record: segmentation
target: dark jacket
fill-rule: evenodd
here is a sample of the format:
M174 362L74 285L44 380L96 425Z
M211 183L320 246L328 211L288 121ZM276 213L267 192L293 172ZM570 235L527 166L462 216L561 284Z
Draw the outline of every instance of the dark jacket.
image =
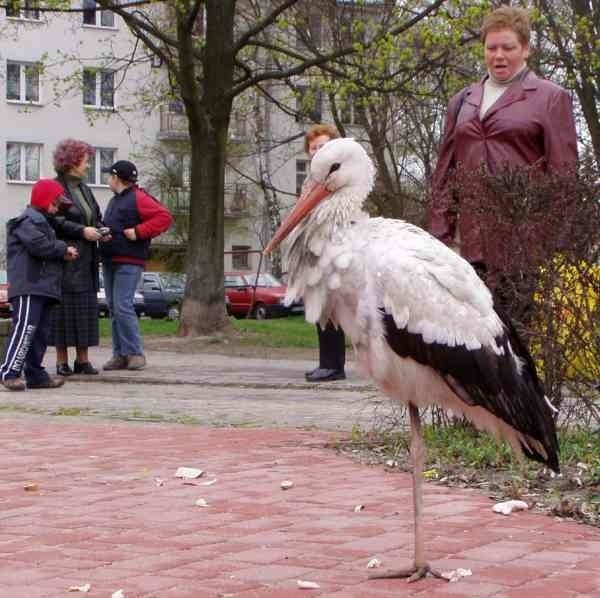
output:
M8 221L7 226L7 276L9 285L8 294L9 299L26 294L45 296L60 303L61 294L62 268L67 247L65 242L57 239L56 235L46 216L35 208L28 206L21 215Z
M567 91L551 82L539 78L530 70L523 78L518 78L488 110L481 121L479 114L485 78L459 92L449 101L444 134L435 171L432 178L429 207L429 229L432 234L447 244L452 246L455 236L458 210L461 255L469 262L488 262L493 256L486 256L476 216L457 204L448 184L451 171L458 165L467 170L475 170L484 165L490 173L495 174L507 167L526 167L537 163L543 171L551 170L559 172L574 168L577 161L577 141L571 99Z
M63 291L68 292L98 291L99 285L99 254L97 242L91 242L84 239L83 232L85 225L85 214L77 197L70 193L65 175L57 175L56 180L61 183L65 190L65 195L73 201L73 205L66 211L61 211L59 216L55 216L52 222L58 237L63 240L67 240L69 244L77 248L79 252L79 258L73 261L65 262L63 272ZM102 217L100 209L90 188L85 183L80 183L80 188L90 207L92 214L92 222L90 226L97 227L102 226Z
M103 259L121 263L131 263L144 266L149 253L151 239L166 231L172 223L171 213L158 200L136 185L134 185L115 195L110 201L104 216L104 224L110 228L112 239L107 242L103 242L100 247ZM135 228L137 240L131 241L126 238L122 231L129 228Z

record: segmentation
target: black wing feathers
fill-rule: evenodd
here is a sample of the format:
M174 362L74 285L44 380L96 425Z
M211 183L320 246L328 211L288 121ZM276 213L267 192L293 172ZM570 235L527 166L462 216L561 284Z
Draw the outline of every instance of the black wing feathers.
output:
M523 446L523 452L527 457L547 464L553 469L558 470L558 445L551 410L546 400L531 357L510 322L504 317L505 331L504 336L496 338L497 345L504 349L504 354L500 356L487 347L469 351L464 345L451 347L440 343L425 343L422 336L397 327L392 316L381 309L386 339L391 349L401 357L411 358L421 364L434 368L460 399L469 405L482 407L518 431L540 442L549 457L537 453L534 447ZM520 374L510 350L511 346L513 351L521 360L523 364Z

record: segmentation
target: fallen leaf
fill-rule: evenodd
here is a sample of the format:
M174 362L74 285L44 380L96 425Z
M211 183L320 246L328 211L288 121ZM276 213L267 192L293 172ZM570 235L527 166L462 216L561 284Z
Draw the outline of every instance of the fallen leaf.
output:
M356 505L353 510L355 511L353 512L359 512L363 510L364 509L364 505L360 504L358 505Z
M391 459L387 460L386 459L385 465L388 467L392 468L397 466L398 464L399 463L395 460Z
M372 558L367 564L367 568L371 569L372 568L376 568L380 567L381 563L381 561L380 560L376 558Z
M433 468L423 472L423 477L426 479L432 479L437 478L438 474L437 469Z
M442 573L442 577L446 579L451 582L455 582L459 580L463 577L471 576L473 572L469 569L458 568L458 569Z
M160 486L159 487L164 485L164 480L160 478L155 478L155 482L156 486Z
M496 503L492 508L493 512L498 513L505 515L510 515L513 511L524 510L528 510L528 505L524 501L516 500L510 500L504 502Z
M120 589L116 591L111 595L111 598L125 598L125 595L122 589Z
M33 483L28 483L24 485L24 490L27 491L37 491L39 488L37 484Z
M216 483L217 481L216 477L215 479L208 480L200 484L201 485L206 486L210 486Z
M184 467L179 467L175 473L175 477L189 479L193 479L198 478L204 475L204 471L196 468Z
M294 482L289 480L283 480L280 485L281 489L286 490L290 489L294 486Z
M201 498L200 498L195 501L195 506L203 507L207 507L208 505L207 501L205 499Z
M69 592L79 592L88 593L91 588L91 583L87 583L81 586L70 586L68 589Z
M321 587L318 583L310 581L297 580L297 584L300 589L318 589Z

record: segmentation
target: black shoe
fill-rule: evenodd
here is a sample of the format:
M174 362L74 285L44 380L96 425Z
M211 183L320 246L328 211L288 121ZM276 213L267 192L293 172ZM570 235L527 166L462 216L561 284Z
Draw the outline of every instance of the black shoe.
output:
M73 371L68 364L69 363L59 363L61 364L57 364L56 369L57 374L61 376L67 377L73 375Z
M306 380L310 382L322 382L340 380L344 380L346 377L345 372L342 370L328 369L322 368L318 368L305 376Z
M56 378L49 377L48 379L41 382L35 383L31 383L27 382L27 388L32 389L48 389L57 388L63 386L65 382L64 377Z
M81 363L75 360L73 368L73 371L75 374L98 375L99 371L91 365L90 361Z
M309 371L305 372L305 377L311 376L317 372L320 368L318 366Z

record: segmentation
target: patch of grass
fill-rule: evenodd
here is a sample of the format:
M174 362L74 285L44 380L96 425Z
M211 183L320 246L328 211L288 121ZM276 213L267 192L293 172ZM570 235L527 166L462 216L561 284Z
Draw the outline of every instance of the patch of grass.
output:
M245 335L239 340L243 344L260 344L264 346L275 347L317 348L318 344L315 326L306 322L303 316L289 316L289 317L260 320L240 320L232 319L233 325L237 331Z
M60 407L55 410L51 412L51 415L60 416L80 416L87 415L91 412L89 408L72 407Z
M176 335L178 327L178 321L170 321L166 319L159 319L143 318L139 320L141 334L144 336L172 336ZM111 320L108 318L100 318L100 334L102 338L110 338L111 334Z
M292 316L288 317L269 319L265 320L239 319L232 318L231 322L234 329L238 334L234 339L229 339L229 342L235 342L241 345L258 345L266 347L318 348L318 344L315 326L306 322L303 316ZM176 336L179 322L163 319L155 319L143 318L139 320L141 335L146 336L163 337ZM100 318L100 333L103 338L110 338L111 333L110 320L106 318ZM212 342L219 343L219 339L213 339Z

